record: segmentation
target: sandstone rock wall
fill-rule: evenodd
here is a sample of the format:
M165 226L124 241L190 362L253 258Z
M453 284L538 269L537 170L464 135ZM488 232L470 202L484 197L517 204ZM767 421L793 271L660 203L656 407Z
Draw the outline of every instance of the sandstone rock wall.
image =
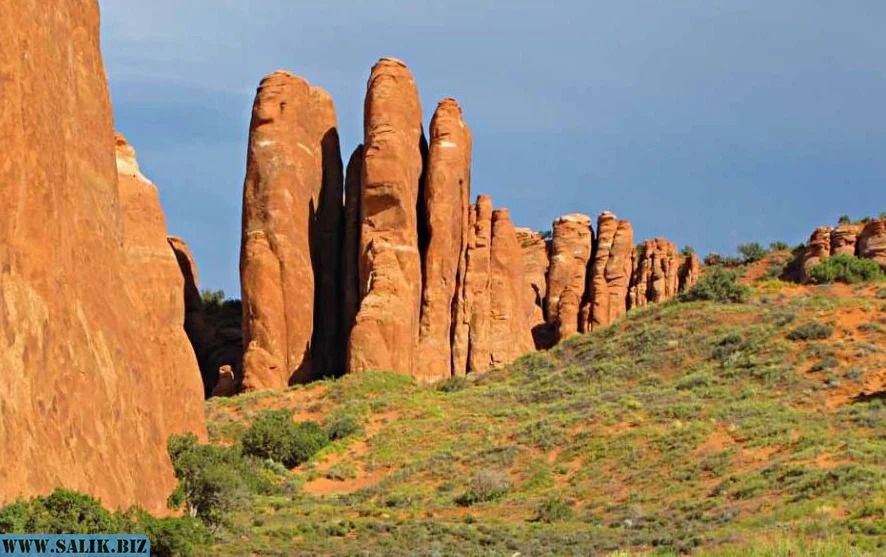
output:
M813 233L807 243L803 258L802 265L800 272L802 282L808 281L810 277L809 273L812 268L830 255L831 249L830 238L831 229L828 227L818 227Z
M555 333L557 339L561 340L579 331L580 311L586 286L587 267L591 254L593 235L590 218L585 215L576 213L562 216L554 221L552 231L551 256L548 279L546 306L546 314L548 323Z
M587 331L609 324L627 311L627 301L632 272L633 229L629 221L617 219L615 215L608 211L601 214L598 219L594 256L591 262L587 286L589 310L585 312L586 318L583 329Z
M243 201L243 219L240 267L243 310L243 334L245 349L243 364L243 385L245 389L277 388L323 376L335 362L340 316L338 283L342 174L334 109L328 94L296 76L280 70L264 78L257 91L252 114Z
M529 325L533 334L535 348L540 348L545 344L543 338L545 322L544 306L547 290L547 276L549 264L548 246L542 234L527 228L516 228L517 240L520 244L523 267L524 290L525 304Z
M886 271L886 219L881 218L872 221L866 224L859 234L858 239L858 253L860 257L872 259L877 262Z
M406 66L399 60L384 58L373 67L368 83L364 111L364 143L360 203L361 223L359 247L359 273L361 289L361 302L349 338L347 370L353 372L375 369L386 369L409 373L414 371L420 312L422 280L418 236L417 205L423 168L422 151L422 113L415 81Z
M169 434L193 431L206 437L196 360L180 327L184 311L172 250L162 253L166 235L154 188L124 168L125 180L118 185L112 115L99 44L99 10L95 0L21 1L0 3L0 129L4 154L0 162L0 365L4 375L0 398L0 505L17 497L46 493L59 486L91 493L113 508L138 504L152 512L165 512L165 499L175 485L165 448ZM131 273L147 269L156 274L148 289Z
M430 126L430 139L423 204L428 238L427 247L423 254L423 283L419 332L419 362L413 373L427 381L439 380L452 374L452 348L453 304L459 284L459 269L467 247L467 239L470 186L471 135L462 117L462 111L454 99L445 99L438 104Z

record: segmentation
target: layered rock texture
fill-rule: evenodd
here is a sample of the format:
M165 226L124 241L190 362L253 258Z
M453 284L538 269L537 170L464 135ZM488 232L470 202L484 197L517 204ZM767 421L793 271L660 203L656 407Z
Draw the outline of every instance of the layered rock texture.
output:
M165 447L169 434L191 431L205 437L200 380L196 362L183 329L182 280L173 253L166 244L165 224L154 186L140 174L131 149L121 138L116 152L110 103L99 46L99 5L92 0L22 1L0 3L0 88L3 100L0 121L4 155L0 161L0 365L3 370L3 387L0 391L0 447L4 447L0 475L0 505L18 497L46 493L59 486L91 493L113 508L138 504L153 512L164 512L166 498L175 484Z
M326 92L291 74L280 71L265 77L258 88L252 112L243 200L243 215L240 269L242 294L244 354L242 384L245 389L276 388L321 377L335 367L340 341L340 318L338 281L341 214L342 171L333 103Z
M351 153L343 181L332 101L302 79L282 71L270 75L260 85L253 112L245 186L241 273L243 292L243 389L272 388L325 375L384 368L413 376L422 383L498 367L533 349L550 347L562 338L609 324L633 306L668 299L698 279L699 260L680 260L674 245L662 239L649 241L635 251L631 224L606 211L599 217L596 241L589 216L569 214L555 220L550 241L538 232L515 228L506 209L494 208L491 198L482 194L471 204L472 136L459 104L449 97L438 103L425 138L418 89L409 69L399 59L383 58L371 70L364 102L364 142Z
M843 222L834 227L822 226L815 229L800 253L799 277L794 276L791 278L806 282L810 281L810 272L813 267L831 256L840 255L851 255L876 261L886 271L886 218L866 219L858 223Z

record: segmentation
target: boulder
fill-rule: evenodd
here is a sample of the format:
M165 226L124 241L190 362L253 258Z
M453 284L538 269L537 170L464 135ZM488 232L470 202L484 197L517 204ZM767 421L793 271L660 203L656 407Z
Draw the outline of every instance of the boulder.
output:
M547 321L555 333L556 340L561 340L580 330L580 307L584 297L588 262L591 254L593 235L590 218L582 214L568 214L560 217L553 222L550 265L548 275L547 298L545 304Z
M467 245L468 216L470 190L471 134L462 117L462 112L455 100L446 98L439 103L430 125L430 142L427 161L424 195L424 213L428 244L423 251L423 284L419 330L419 364L415 370L416 377L423 381L435 381L452 375L452 348L453 304L459 284L459 270Z
M333 105L328 94L289 72L278 71L264 78L257 91L252 112L243 200L243 222L240 267L243 310L243 387L247 390L284 387L289 384L315 379L333 370L326 358L335 345L340 315L337 279L340 257L339 251L341 212L341 166Z
M410 375L414 371L421 301L421 262L418 244L418 219L416 210L423 168L422 151L422 111L415 82L404 62L385 57L372 68L365 101L364 142L360 203L361 224L359 247L359 276L362 300L349 337L347 370L354 372L375 369L385 369Z
M865 224L858 236L858 253L860 257L871 259L879 263L882 269L886 270L886 219L877 219Z
M120 151L122 179L118 182L112 112L99 45L99 8L95 0L21 1L0 3L0 87L3 91L0 118L3 152L0 173L0 365L4 372L0 399L0 505L63 487L92 494L112 509L138 505L153 513L167 513L165 500L176 484L166 450L168 436L188 432L206 437L199 372L183 329L182 281L169 245L155 187L141 177L127 148Z

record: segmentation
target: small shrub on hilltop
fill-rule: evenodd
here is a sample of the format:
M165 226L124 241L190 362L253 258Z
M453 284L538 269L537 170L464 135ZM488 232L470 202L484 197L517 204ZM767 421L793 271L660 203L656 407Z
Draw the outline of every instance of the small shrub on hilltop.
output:
M738 282L738 273L719 267L712 267L702 274L698 281L692 288L680 294L678 299L683 302L705 300L723 303L742 303L748 300L751 292L750 288Z
M507 474L501 471L488 469L483 469L474 474L467 491L456 500L458 504L464 506L470 506L474 504L493 501L502 497L511 489L512 484L510 479Z
M813 281L819 284L838 282L853 284L866 281L879 280L884 277L883 271L877 262L869 259L864 259L849 255L838 255L828 258L810 269L810 275Z
M752 263L761 260L766 256L768 252L762 245L757 242L751 242L749 243L738 245L738 252L741 254L743 263Z
M807 340L822 340L830 337L833 333L833 328L832 326L812 321L799 326L787 334L787 338L794 341Z
M771 242L769 247L771 252L784 251L789 250L790 246L786 242L780 241Z
M315 422L294 422L290 410L268 411L259 416L244 433L241 441L244 453L263 459L271 459L290 468L298 465L308 460L328 443L329 439L322 427Z

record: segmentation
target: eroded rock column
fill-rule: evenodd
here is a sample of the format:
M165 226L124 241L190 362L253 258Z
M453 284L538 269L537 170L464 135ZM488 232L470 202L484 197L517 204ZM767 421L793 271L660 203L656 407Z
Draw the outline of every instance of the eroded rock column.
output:
M589 216L576 213L560 217L553 222L551 249L551 259L548 277L546 308L547 322L553 330L558 341L580 331L580 307L583 300L586 284L587 266L591 253L593 234Z

